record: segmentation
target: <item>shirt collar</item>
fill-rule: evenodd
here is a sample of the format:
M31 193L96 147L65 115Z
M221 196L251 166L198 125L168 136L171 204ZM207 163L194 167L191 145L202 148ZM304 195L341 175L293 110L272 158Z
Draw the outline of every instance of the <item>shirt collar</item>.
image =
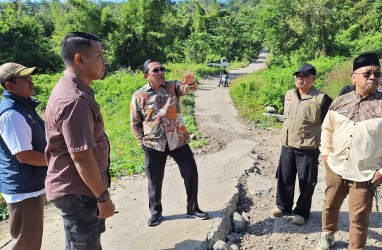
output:
M363 97L355 91L355 96L356 94L357 99L361 100L360 101L369 99L375 97L378 92L377 90L375 93L371 93L364 97Z
M74 84L79 90L83 91L89 95L92 96L94 96L94 91L90 86L86 84L78 77L72 72L67 69L64 72L64 76L71 79Z
M313 98L313 97L316 92L316 89L313 85L312 87L302 98L301 96L298 88L295 88L295 91L297 95L300 99L309 99Z
M146 89L147 93L149 91L155 91L156 92L153 88L150 82L148 81L147 81L146 85L147 91ZM166 83L165 81L161 86L161 88L164 88Z

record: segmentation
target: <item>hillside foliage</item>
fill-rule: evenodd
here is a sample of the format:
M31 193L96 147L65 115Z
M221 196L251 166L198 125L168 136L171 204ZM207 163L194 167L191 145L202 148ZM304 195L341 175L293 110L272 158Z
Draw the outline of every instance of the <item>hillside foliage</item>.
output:
M62 74L64 67L60 57L60 42L69 31L84 31L94 33L101 38L107 61L108 73L105 80L95 82L96 99L100 103L111 143L111 169L114 176L142 172L142 152L132 135L129 124L129 105L132 93L146 82L139 71L141 63L150 57L163 61L170 70L167 75L167 79L180 79L184 73L191 72L200 77L218 74L219 69L205 67L205 61L217 61L222 57L227 57L233 67L255 59L260 49L265 48L269 51L268 68L264 70L236 79L231 87L232 99L242 115L258 124L273 124L274 120L261 116L265 106L274 106L281 114L283 96L286 90L294 86L293 73L303 62L311 62L319 70L316 86L334 98L342 87L350 83L352 58L363 52L374 51L382 57L382 0L228 0L222 3L216 0L128 0L124 1L80 0L8 0L0 2L0 64L11 61L39 68L39 74L34 76L37 98L41 101L40 110L42 115L51 90ZM187 127L198 138L197 128L193 116L193 96L181 99ZM0 205L0 219L6 217L6 209ZM204 144L204 140L194 140L193 147Z
M31 1L16 0L0 2L0 64L12 60L30 66L37 66L44 72L59 72L64 68L60 62L60 43L65 34L71 31L84 31L93 33L99 36L102 40L110 72L125 68L137 69L145 59L155 58L161 61L181 63L203 63L207 60L219 59L224 56L231 61L254 58L260 47L259 41L253 37L252 29L255 19L248 18L249 11L245 9L233 11L225 4L219 4L216 0L202 1L192 0L175 2L168 0L134 0L110 2L79 0L55 1L57 0Z

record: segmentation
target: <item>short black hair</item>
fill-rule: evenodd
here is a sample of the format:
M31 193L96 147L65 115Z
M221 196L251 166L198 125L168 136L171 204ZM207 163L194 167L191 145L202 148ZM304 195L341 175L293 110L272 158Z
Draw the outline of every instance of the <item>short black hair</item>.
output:
M69 32L62 41L61 44L61 51L62 59L65 65L70 65L73 63L75 54L79 52L84 53L87 49L91 47L91 40L99 42L100 38L97 36L93 34L85 32Z
M149 59L145 61L142 66L142 70L144 74L147 74L150 69L148 68L148 64L152 63L153 62L158 62L157 60L153 59Z

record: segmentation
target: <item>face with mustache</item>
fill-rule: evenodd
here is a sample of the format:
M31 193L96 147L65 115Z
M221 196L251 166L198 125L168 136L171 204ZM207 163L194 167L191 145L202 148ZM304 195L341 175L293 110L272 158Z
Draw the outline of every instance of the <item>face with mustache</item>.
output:
M355 84L358 95L359 94L363 97L373 93L375 93L378 88L380 81L381 74L379 66L365 66L358 69L352 73L352 83Z
M316 75L308 73L297 73L295 76L295 84L298 89L303 92L306 93L312 88L314 83L316 79Z
M165 81L165 71L164 67L162 67L160 63L155 61L153 62L152 62L147 65L148 71L145 75L144 73L144 78L148 80L150 82L154 89L156 89L160 87Z
M29 76L17 77L12 78L8 80L5 84L6 89L10 92L14 94L24 98L27 99L32 96L33 96L35 92L34 88L34 84L30 75Z

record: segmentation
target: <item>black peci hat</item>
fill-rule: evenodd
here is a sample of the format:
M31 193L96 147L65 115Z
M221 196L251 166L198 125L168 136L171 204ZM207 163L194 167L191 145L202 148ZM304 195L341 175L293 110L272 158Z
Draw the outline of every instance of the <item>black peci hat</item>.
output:
M380 65L378 57L376 53L365 53L367 54L363 54L354 59L353 66L353 72L358 69L362 67L369 66L379 66L380 68Z

